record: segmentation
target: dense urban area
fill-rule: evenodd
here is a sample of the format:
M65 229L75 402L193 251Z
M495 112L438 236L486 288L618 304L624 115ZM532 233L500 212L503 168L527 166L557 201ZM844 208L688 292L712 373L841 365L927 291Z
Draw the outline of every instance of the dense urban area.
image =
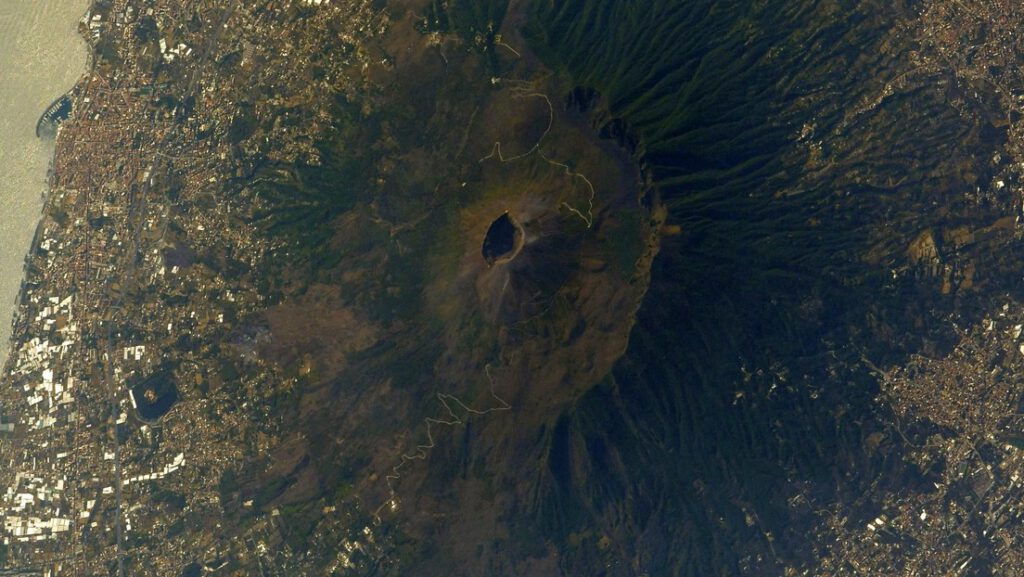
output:
M1 402L0 450L3 460L0 565L40 575L189 575L251 567L244 574L285 575L304 574L281 544L279 510L226 537L217 515L231 491L215 482L253 451L261 451L279 433L275 419L261 401L296 380L266 373L242 384L232 363L208 348L231 330L239 317L267 301L256 285L267 253L281 248L257 236L242 223L239 206L223 194L226 182L246 175L246 160L260 153L285 160L312 156L329 100L361 83L361 42L385 24L379 12L362 2L95 2L79 26L94 51L90 70L73 92L73 119L61 125L46 208L29 256ZM337 549L335 564L343 568L352 551L373 546L371 529L345 518L350 537L331 526L320 537ZM288 57L324 42L350 45L350 58L319 63L315 79L305 57ZM251 138L252 124L275 115L275 129ZM125 566L125 558L144 559L146 566ZM246 111L236 106L244 97L251 100ZM262 507L248 498L241 507ZM247 388L260 391L246 402Z

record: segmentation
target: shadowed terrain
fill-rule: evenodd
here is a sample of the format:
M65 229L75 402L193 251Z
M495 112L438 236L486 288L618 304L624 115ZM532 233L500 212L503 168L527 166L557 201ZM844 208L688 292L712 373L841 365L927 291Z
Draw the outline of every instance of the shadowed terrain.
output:
M955 317L976 321L997 294L1020 292L1011 274L1016 237L999 224L1016 201L989 192L1007 134L989 85L970 86L977 96L968 114L950 105L950 79L916 71L900 5L829 1L739 3L651 1L410 2L393 2L393 24L378 46L382 63L369 71L380 107L360 110L340 101L334 114L337 138L322 144L322 166L261 166L257 187L267 204L252 220L290 244L292 259L278 264L288 290L345 320L310 320L308 325L360 336L358 347L306 346L303 357L288 344L304 342L280 310L272 310L267 358L305 375L304 387L284 407L301 426L304 459L288 471L252 473L261 483L278 476L262 505L317 508L337 486L372 510L392 543L381 573L434 575L773 575L805 566L825 543L808 538L822 526L817 512L841 500L858 516L872 509L865 487L917 487L925 477L901 466L901 448L872 441L889 426L873 400L879 391L874 364L901 363L912 353L942 354L954 345L944 323ZM962 226L985 232L970 244L957 241Z

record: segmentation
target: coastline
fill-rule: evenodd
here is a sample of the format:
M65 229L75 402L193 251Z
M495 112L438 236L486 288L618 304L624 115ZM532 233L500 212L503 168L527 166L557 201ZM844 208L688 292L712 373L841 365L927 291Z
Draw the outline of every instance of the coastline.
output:
M0 350L0 362L6 376L10 368L9 363L16 345L17 327L23 320L26 287L30 284L29 265L33 255L37 253L53 186L59 145L59 131L51 137L40 138L37 131L11 130L20 140L10 142L10 149L27 148L26 156L37 154L47 159L41 168L46 171L44 177L38 169L26 166L27 182L9 184L13 199L7 199L9 215L4 215L10 223L5 225L9 252L18 256L2 255L10 262L0 268L0 293L8 289L1 284L6 282L14 294L8 297L11 308L9 325L0 327L0 338L5 344ZM49 109L45 103L38 107L39 102L51 102L66 95L74 100L79 92L78 87L93 67L93 53L80 27L92 7L92 0L61 0L48 4L32 5L33 12L24 16L26 22L14 21L21 35L32 36L35 29L51 29L56 19L60 21L60 38L53 36L39 39L40 46L45 44L50 58L28 63L34 67L55 70L44 81L47 86L24 89L9 101L11 108L6 121L32 113L27 119L38 127L38 119ZM38 182L38 196L29 190ZM34 219L34 227L25 226L28 218ZM20 266L14 272L14 258L18 259ZM18 105L28 107L28 111L14 109ZM33 158L25 158L23 164L30 165ZM66 19L72 11L77 15L74 19ZM21 78L16 70L11 76ZM80 58L81 65L71 64ZM62 57L55 62L54 53Z
M12 352L16 349L18 333L26 333L25 324L27 320L25 313L29 303L26 289L30 282L30 267L32 259L39 253L44 236L47 219L52 210L53 193L55 185L56 170L59 148L58 143L61 133L59 129L53 140L53 150L48 164L46 186L43 192L42 203L29 248L25 255L22 267L22 274L18 290L14 300L14 309L11 314L10 333L5 346L0 351L0 369L4 377L10 376L12 368L11 363L14 359ZM79 81L65 94L72 99L73 110L77 110L81 92L78 88L80 83L89 76L94 67L95 61L93 50L89 49L87 57L87 65Z

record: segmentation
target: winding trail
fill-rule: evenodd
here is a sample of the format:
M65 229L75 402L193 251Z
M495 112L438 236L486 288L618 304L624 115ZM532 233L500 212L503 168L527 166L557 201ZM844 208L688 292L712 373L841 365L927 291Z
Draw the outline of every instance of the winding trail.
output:
M396 512L399 506L394 483L400 479L403 467L411 461L425 461L430 450L436 447L435 426L453 427L466 424L471 416L482 416L497 412L510 411L513 406L495 392L490 363L483 368L489 383L489 393L498 405L484 409L473 408L453 394L438 392L434 395L444 408L442 417L429 417L424 419L427 442L416 446L413 451L402 454L398 462L385 477L390 497L374 511L374 517L379 521L381 512L386 508ZM589 191L586 209L574 207L567 201L562 201L560 205L582 220L588 229L592 228L594 220L593 210L596 190L591 180L581 173L573 170L567 163L554 160L545 155L542 149L544 142L554 127L555 109L549 96L534 89L533 84L525 80L494 78L493 83L505 82L516 83L509 88L514 98L542 98L548 107L548 123L543 133L528 151L506 158L502 151L501 140L495 142L489 154L479 159L478 164L494 159L502 163L514 162L536 154L547 163L560 169L572 179L582 179ZM472 114L457 157L461 155L480 108L476 108ZM503 42L496 43L512 52L518 57L522 57L519 52Z
M529 92L526 88L513 87L514 98L529 98L534 97L544 99L549 109L549 120L546 129L533 146L526 152L507 158L502 154L501 141L495 142L489 154L477 161L481 163L496 157L499 162L504 163L511 162L525 158L535 153L539 155L542 160L565 171L565 174L573 178L580 178L585 182L590 191L590 195L587 202L588 204L585 215L581 210L574 207L567 201L563 201L561 205L582 219L589 230L593 224L593 207L596 191L592 183L584 174L573 171L567 164L550 159L545 155L541 149L544 141L553 128L555 113L553 105L548 95L540 92Z
M389 492L389 499L374 511L374 517L379 520L381 511L386 507L393 511L397 511L398 505L394 483L401 478L401 468L410 461L425 461L429 451L436 446L434 431L434 426L444 426L453 427L467 423L471 416L482 416L497 412L510 411L512 408L511 404L497 394L494 389L494 382L489 364L484 366L484 371L489 383L489 392L499 405L484 409L474 409L457 397L451 394L438 392L435 396L443 407L446 415L440 418L430 417L425 418L427 442L416 446L412 452L402 454L399 463L395 465L385 479ZM461 409L461 416L457 409Z

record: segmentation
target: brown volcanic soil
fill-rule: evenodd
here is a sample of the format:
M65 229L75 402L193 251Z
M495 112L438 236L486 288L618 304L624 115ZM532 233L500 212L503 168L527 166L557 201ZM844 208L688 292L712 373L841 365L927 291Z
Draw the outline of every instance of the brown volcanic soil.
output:
M289 475L300 480L279 499L290 502L309 493L312 468L322 488L351 484L363 506L381 513L380 522L411 538L423 550L434 550L422 575L459 565L471 573L553 574L557 569L557 556L531 539L513 539L520 551L478 556L478 547L522 533L523 524L508 521L524 507L535 508L550 479L542 473L527 473L546 458L557 415L605 377L625 350L637 310L647 288L665 212L652 196L644 207L641 172L626 152L595 134L586 115L566 107L564 96L570 89L536 66L534 58L499 49L498 71L489 71L481 54L453 36L436 37L415 31L419 3L407 12L396 11L392 28L380 47L383 63L365 73L380 85L386 112L377 116L381 129L376 141L357 144L379 152L369 202L342 216L334 244L345 254L335 273L265 313L272 339L260 349L265 357L309 377L298 406L314 467L292 470L281 461L262 477ZM522 245L515 257L487 264L480 249L490 224L506 211L522 228ZM460 444L461 470L452 470L453 443Z
M341 373L347 365L347 354L365 349L375 343L379 337L380 329L358 317L358 311L345 307L336 287L318 284L312 286L302 295L267 310L265 314L273 338L262 346L262 355L284 367L298 364L298 371L303 374L315 371L324 379L330 379Z

